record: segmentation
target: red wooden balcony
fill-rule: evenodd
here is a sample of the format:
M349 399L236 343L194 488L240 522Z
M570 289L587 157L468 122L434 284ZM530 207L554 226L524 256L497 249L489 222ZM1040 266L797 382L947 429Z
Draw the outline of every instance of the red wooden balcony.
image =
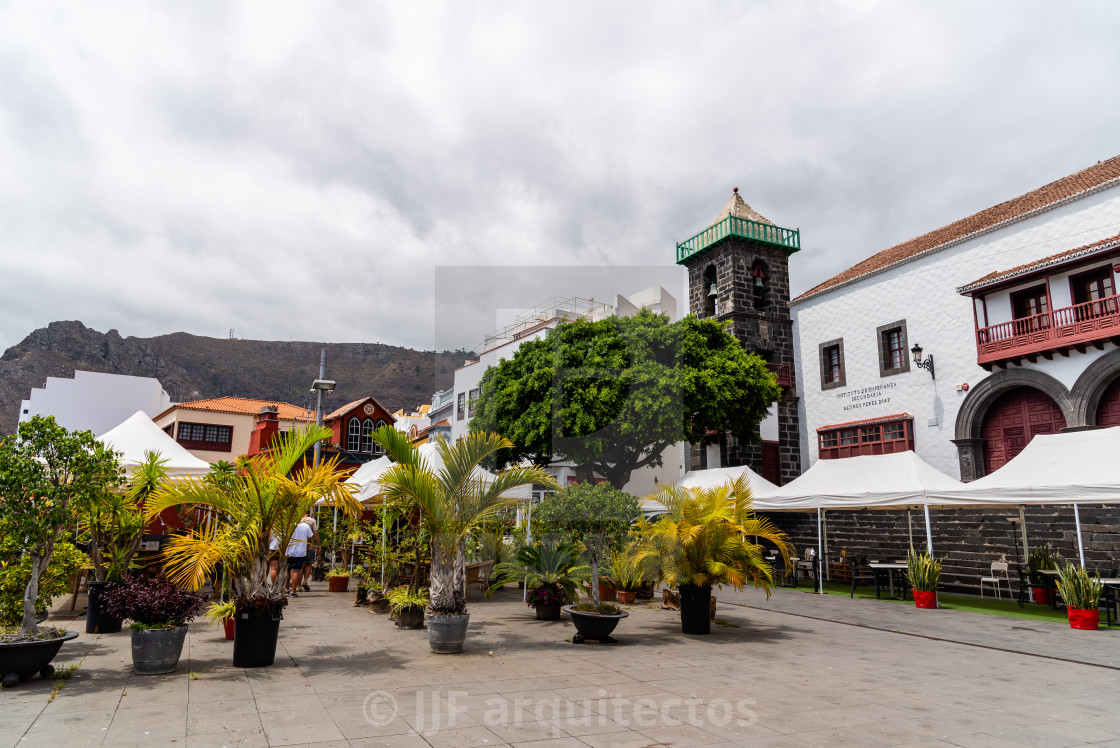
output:
M1113 295L1099 300L1087 302L1041 314L979 329L977 334L978 364L987 369L998 362L1026 359L1036 361L1038 354L1049 359L1055 351L1067 355L1071 348L1084 352L1087 345L1102 346L1105 340L1120 341L1120 296Z
M786 363L782 364L772 363L767 363L767 368L776 376L778 385L782 387L788 388L793 386L793 381L792 364Z

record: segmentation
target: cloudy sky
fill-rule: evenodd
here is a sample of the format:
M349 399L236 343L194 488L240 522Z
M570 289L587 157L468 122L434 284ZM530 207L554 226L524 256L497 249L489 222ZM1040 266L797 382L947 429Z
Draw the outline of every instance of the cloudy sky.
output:
M680 286L673 246L710 224L737 185L750 205L779 225L801 228L803 249L790 264L796 294L876 251L1120 153L1119 4L1112 2L595 2L99 3L0 2L0 350L56 319L79 319L95 329L145 336L176 331L262 339L384 342L424 349L440 343L436 291L486 303L502 284L478 283L477 265L542 269L520 292L524 298L634 291L642 266Z

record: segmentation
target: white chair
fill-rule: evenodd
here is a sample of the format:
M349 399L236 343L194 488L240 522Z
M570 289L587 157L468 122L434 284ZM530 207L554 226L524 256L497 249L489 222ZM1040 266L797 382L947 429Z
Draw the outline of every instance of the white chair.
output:
M992 562L990 569L991 576L981 578L980 583L981 599L984 595L984 587L986 583L992 584L997 594L997 599L1001 599L1000 586L1001 581L1007 588L1010 599L1012 595L1008 573L1009 566L1008 562Z

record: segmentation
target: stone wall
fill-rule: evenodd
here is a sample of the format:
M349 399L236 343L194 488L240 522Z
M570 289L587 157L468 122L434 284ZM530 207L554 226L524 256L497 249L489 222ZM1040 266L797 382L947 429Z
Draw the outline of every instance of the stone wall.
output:
M942 588L978 594L980 577L989 575L991 563L1004 555L1009 562L1016 563L1016 539L1019 535L1018 524L1007 519L1018 518L1018 506L987 509L930 509L934 556L942 560ZM865 555L872 560L905 559L908 546L907 510L877 511L836 511L826 512L828 557L836 561L842 549L855 556ZM1120 567L1120 506L1082 505L1080 511L1087 569L1110 569ZM1033 550L1048 544L1066 560L1077 564L1078 551L1073 509L1069 505L1025 508L1029 546ZM817 547L817 518L815 512L774 513L767 516L790 536L799 557L808 547ZM926 541L924 516L921 508L911 511L914 549L924 550Z

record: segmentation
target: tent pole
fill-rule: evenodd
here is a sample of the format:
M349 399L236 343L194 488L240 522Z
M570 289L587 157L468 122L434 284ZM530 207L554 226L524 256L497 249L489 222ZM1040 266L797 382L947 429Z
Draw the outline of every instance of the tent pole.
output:
M334 508L333 528L332 539L332 569L336 567L338 561L337 557L338 553L337 532L338 526L338 515L337 504Z
M1085 560L1079 511L1078 505L1074 502L1073 507L1076 527L1079 555L1081 569L1085 569Z
M927 554L932 556L932 538L931 523L928 503L924 505L924 511L926 527L927 545Z
M1019 505L1020 530L1023 544L1023 563L1025 564L1029 563L1029 554L1028 539L1025 516L1025 509L1023 505Z
M533 500L532 494L530 494L530 498L527 505L527 511L526 515L527 519L526 524L526 541L527 545L531 545L532 541L531 526L531 520ZM527 594L529 585L526 583L523 589L523 602L527 602Z
M817 549L818 563L818 590L819 594L823 594L823 578L822 574L823 566L823 549L822 540L823 536L822 517L822 509L818 507L818 545Z
M382 592L384 592L385 580L385 563L387 548L387 539L386 516L385 507L383 502L381 516L382 531L381 554L381 584Z
M912 516L911 510L908 506L907 511L908 525L908 529L909 547L911 552L913 552L913 539Z

